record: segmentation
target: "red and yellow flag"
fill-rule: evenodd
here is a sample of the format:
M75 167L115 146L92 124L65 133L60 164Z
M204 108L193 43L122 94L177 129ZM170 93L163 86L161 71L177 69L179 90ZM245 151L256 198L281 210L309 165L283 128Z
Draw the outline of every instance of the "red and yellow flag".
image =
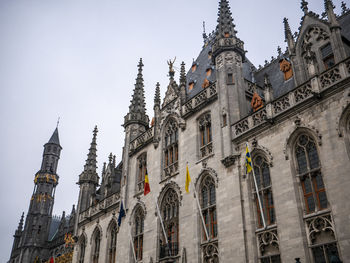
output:
M144 195L148 195L146 194L150 193L150 186L149 184L148 173L146 169L145 179L144 186Z

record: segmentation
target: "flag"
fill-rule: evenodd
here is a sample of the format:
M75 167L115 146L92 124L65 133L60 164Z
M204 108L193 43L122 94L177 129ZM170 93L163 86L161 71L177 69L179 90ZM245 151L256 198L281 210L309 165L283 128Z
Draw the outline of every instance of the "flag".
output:
M146 170L145 178L144 187L144 195L148 195L146 194L150 193L150 187L149 182L147 168Z
M189 192L189 185L191 181L191 178L189 172L188 165L186 165L186 178L185 189L188 194Z
M246 172L247 174L251 172L252 170L252 164L251 157L248 147L248 143L246 146L246 156L245 160Z
M118 223L118 227L120 227L122 219L122 217L125 217L125 211L123 205L123 201L121 201L120 210L119 209Z

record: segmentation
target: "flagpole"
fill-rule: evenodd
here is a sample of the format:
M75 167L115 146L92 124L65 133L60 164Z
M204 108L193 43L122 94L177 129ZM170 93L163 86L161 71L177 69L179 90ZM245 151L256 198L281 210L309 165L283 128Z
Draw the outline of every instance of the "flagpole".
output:
M194 191L195 199L196 199L197 207L198 208L202 223L205 233L206 237L206 238L209 242L209 237L205 223L203 215L201 211L201 209L200 204L198 199L198 195L193 183L192 184L192 180L191 183Z
M253 165L252 158L251 160L252 170L254 182L256 190L256 192L258 200L260 211L260 215L262 219L264 228L266 228L265 218L263 209L262 210L262 205L260 197L259 192L258 186L256 180L255 173ZM248 145L248 141L246 144L247 149L248 147L248 152L250 153Z
M130 242L132 247L134 259L136 263L137 261L135 252L135 248L133 243L132 236L131 232L129 232L130 238Z
M157 212L158 213L161 224L161 225L163 232L164 237L169 250L169 256L171 256L171 251L169 245L167 236L165 230L161 214L159 208L157 200L155 199L156 204Z

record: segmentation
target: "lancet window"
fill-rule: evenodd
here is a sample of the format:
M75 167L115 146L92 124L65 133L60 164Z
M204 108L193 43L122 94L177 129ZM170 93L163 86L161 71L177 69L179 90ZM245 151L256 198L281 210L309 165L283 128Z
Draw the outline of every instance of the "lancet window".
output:
M217 237L218 235L216 205L216 192L214 179L210 175L206 175L203 179L200 186L200 197L201 211L204 221L208 236L207 238L202 222L200 222L202 235L201 249L202 251L202 262L210 262L219 263L218 242Z
M258 193L257 193L254 181L252 179L252 186L255 203L257 214L257 224L258 228L263 227L263 223L262 216L264 217L266 225L270 225L274 224L276 219L275 214L273 196L271 184L270 171L268 161L262 155L258 155L254 157L253 162L255 177L258 190ZM262 210L261 212L258 196L259 195L261 202Z
M170 176L174 174L178 171L178 155L179 151L178 142L178 136L179 132L178 129L178 125L175 120L172 119L171 118L165 127L164 144L164 175L166 176Z
M86 242L84 235L83 237L82 235L79 246L79 250L78 263L84 263L85 252Z
M140 207L139 206L135 213L134 219L133 234L133 241L136 259L138 260L142 260L143 256L143 244L144 224L144 212L142 208Z
M108 263L114 263L116 259L116 253L117 235L117 225L114 221L110 228L110 230L108 242Z
M93 251L92 258L92 262L94 263L98 263L100 251L100 247L101 235L100 231L97 229L94 234L93 238L93 242L92 253Z
M165 233L166 231L166 238L162 230L160 237L159 243L160 251L160 257L161 259L172 256L177 256L179 251L178 250L179 246L178 242L179 228L179 202L177 193L174 189L170 188L166 192L161 204L160 211L163 222Z
M200 137L199 135L200 145L200 156L201 158L205 157L209 155L213 152L212 143L212 134L211 117L210 113L208 113L200 117L198 122L199 124L199 131Z
M302 191L304 199L306 213L311 213L327 208L328 204L325 187L322 176L320 163L317 148L314 139L310 136L306 134L302 134L296 139L295 152L295 156L297 164L297 175L300 179Z
M137 162L138 167L137 171L136 188L136 192L142 192L144 188L145 174L146 176L147 170L147 154L145 153L138 157Z

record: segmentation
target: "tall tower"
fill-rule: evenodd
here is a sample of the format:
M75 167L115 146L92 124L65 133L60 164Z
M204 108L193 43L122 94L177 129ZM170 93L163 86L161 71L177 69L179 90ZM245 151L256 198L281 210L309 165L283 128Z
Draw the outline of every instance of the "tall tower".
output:
M34 181L34 188L30 203L29 209L21 239L18 249L20 249L20 262L26 263L27 262L33 262L35 258L41 258L45 256L45 248L48 238L49 230L54 202L55 190L58 183L59 176L57 174L57 170L58 162L62 148L59 143L58 128L56 128L49 141L44 146L43 158L42 160L41 169L36 173Z
M128 168L129 143L139 135L148 129L149 125L149 118L146 112L146 107L144 95L144 87L142 70L143 66L144 66L141 57L138 66L138 72L135 85L134 92L129 109L129 111L124 118L124 122L123 126L125 130L125 134L123 154L122 160L123 162L122 178L121 187L127 183L128 177L127 178ZM127 202L128 196L127 187L125 187L124 200L124 206L127 206Z
M232 154L231 134L228 127L230 127L232 123L236 122L247 114L247 107L242 69L242 64L245 59L244 43L236 35L235 27L228 2L227 0L221 0L219 4L219 8L215 39L212 47L213 61L216 67L216 74L219 101L222 114L223 122L228 125L223 125L223 138L229 139L229 141L223 143L224 147L224 157Z
M80 189L78 204L78 214L87 209L90 205L91 196L96 192L96 187L98 186L99 178L97 171L97 162L96 158L97 156L96 151L97 153L97 148L96 139L98 130L96 125L93 131L93 136L86 162L83 172L79 176L79 180L78 182Z

